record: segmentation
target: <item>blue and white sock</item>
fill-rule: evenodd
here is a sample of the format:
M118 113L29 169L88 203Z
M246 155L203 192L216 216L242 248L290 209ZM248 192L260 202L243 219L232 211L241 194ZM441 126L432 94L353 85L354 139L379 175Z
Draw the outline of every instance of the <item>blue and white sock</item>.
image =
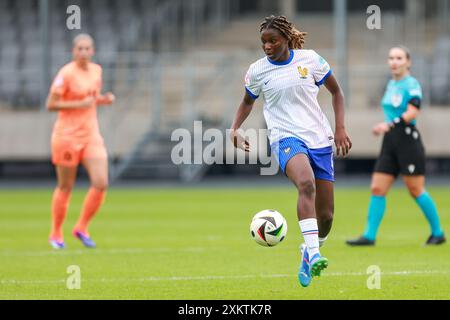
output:
M314 257L315 253L320 255L319 246L319 240L318 233L319 235L317 219L311 218L310 219L306 219L298 222L307 247L309 255L310 258Z

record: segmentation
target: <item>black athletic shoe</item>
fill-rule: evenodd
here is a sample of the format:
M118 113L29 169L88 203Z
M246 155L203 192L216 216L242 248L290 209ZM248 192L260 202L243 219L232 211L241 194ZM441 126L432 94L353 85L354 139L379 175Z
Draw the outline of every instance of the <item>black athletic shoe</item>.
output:
M426 245L438 245L442 244L446 242L446 239L444 235L440 236L441 237L436 237L432 235L427 239Z
M347 245L354 246L374 246L376 241L370 240L362 236L361 237L357 239L349 240L346 241Z

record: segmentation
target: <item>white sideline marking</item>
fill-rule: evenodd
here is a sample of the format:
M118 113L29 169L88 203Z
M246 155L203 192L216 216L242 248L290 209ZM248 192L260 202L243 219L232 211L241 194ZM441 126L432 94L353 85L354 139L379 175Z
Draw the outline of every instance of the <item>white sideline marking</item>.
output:
M139 253L178 252L200 252L206 249L202 247L188 247L186 248L181 248L177 249L171 248L150 248L146 249L138 248L114 249L81 249L73 250L69 249L59 250L34 251L15 252L11 251L5 251L1 252L1 255L6 256L13 256L18 257L22 256L27 257L50 256L59 255L72 255L95 254L135 254Z
M82 280L83 282L96 283L130 282L154 282L189 281L203 281L226 280L231 280L263 278L296 278L296 274L270 274L266 275L252 275L230 276L221 275L201 276L185 276L161 277L129 278L131 279L123 278L111 278L89 279ZM381 275L390 276L428 275L441 275L450 274L450 270L410 270L406 271L383 272ZM6 279L0 280L0 284L5 285L28 284L50 284L65 283L66 279L54 280L25 280ZM327 273L322 275L322 277L362 276L367 276L366 272L336 272L334 273Z

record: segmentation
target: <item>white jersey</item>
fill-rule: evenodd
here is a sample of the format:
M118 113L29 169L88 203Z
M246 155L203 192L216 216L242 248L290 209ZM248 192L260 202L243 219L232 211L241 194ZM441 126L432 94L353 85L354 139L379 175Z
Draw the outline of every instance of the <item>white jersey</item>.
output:
M272 145L286 137L296 137L303 141L310 149L317 149L331 146L334 138L329 122L320 107L317 98L320 87L331 73L330 65L313 50L291 50L289 60L282 62L271 61L268 57L262 58L251 65L245 78L245 86L248 94L255 99L262 95L264 102L264 115L269 131L269 140Z

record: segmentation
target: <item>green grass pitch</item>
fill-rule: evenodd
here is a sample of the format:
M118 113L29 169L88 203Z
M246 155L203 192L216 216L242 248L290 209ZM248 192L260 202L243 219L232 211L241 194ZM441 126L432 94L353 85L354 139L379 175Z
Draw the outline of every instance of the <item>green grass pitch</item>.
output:
M322 252L331 262L321 278L315 278L308 289L301 288L297 281L299 257L298 248L301 238L295 212L297 194L293 188L258 187L233 190L229 188L192 189L114 189L109 192L106 202L90 230L99 248L92 250L84 249L80 243L69 234L79 212L85 191L80 189L74 193L64 229L68 248L58 252L52 251L47 242L50 220L50 202L52 190L0 190L0 299L247 299L432 299L450 299L450 250L448 244L438 247L425 247L424 243L429 234L429 228L424 217L405 189L394 189L388 197L388 208L380 232L377 246L372 248L349 248L344 243L345 239L360 235L364 227L369 193L368 188L345 188L336 190L336 205L335 222L331 235ZM289 228L286 240L277 247L269 248L260 247L250 237L249 224L253 214L264 209L277 209L287 218ZM450 234L450 189L437 187L428 189L437 203L445 230ZM69 290L66 284L67 268L72 265L80 266L82 287L78 290ZM367 270L373 264L381 269L381 289L369 290Z

